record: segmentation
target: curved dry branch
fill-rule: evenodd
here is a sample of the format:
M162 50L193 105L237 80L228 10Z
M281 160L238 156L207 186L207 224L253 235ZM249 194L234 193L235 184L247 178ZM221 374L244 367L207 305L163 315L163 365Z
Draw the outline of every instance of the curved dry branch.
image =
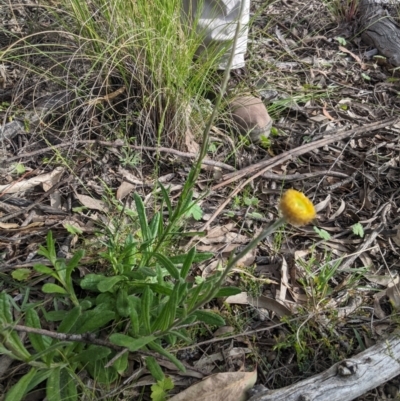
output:
M400 374L400 338L399 333L393 335L388 339L377 344L371 347L354 357L338 363L322 373L300 382L278 390L264 391L255 395L248 400L251 401L350 401Z

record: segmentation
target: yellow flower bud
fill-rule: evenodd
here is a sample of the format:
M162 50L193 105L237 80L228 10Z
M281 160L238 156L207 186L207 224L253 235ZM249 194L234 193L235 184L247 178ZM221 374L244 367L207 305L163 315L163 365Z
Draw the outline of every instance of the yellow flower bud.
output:
M288 189L283 195L280 202L280 209L283 216L287 222L293 225L297 226L301 226L307 224L316 218L316 214L315 209L313 203L302 193L293 189Z

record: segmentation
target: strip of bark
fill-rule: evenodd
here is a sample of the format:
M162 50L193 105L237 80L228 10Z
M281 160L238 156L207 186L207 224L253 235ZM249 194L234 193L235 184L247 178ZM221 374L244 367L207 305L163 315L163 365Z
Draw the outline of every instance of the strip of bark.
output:
M400 374L400 337L398 333L392 335L386 340L379 343L367 349L351 359L347 359L334 365L323 373L319 374L300 382L284 388L276 390L264 391L255 395L248 400L251 401L350 401Z
M396 67L400 66L400 28L394 19L390 15L388 11L383 8L383 5L388 3L377 0L361 0L359 5L360 17L360 24L363 31L361 37L364 42L369 45L378 49L379 53L387 58L389 63ZM393 4L398 6L398 2L393 2Z

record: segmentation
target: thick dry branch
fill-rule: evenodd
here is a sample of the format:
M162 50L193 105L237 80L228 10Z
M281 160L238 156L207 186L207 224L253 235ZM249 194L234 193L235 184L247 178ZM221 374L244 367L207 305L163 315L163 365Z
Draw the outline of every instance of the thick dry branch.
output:
M361 0L359 5L360 13L360 22L362 30L363 31L361 37L365 43L378 49L379 53L388 58L389 63L395 66L400 66L400 28L396 22L383 7L385 3L380 0Z
M371 347L354 357L336 364L324 372L308 379L287 387L281 389L261 392L251 397L249 401L349 401L386 382L392 378L400 374L400 335L398 333L393 335L388 339Z

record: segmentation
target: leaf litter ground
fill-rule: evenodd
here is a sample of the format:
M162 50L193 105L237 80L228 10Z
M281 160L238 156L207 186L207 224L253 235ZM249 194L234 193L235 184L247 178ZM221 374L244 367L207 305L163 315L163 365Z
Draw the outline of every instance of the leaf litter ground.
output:
M261 2L253 1L254 21L251 31L247 84L264 99L275 122L270 146L255 146L230 136L220 127L212 127L210 150L197 188L198 196L211 189L199 202L200 207L186 222L189 231L208 229L207 235L198 241L198 250L212 252L217 256L211 263L198 266L193 276L207 277L235 250L247 243L262 227L277 216L277 204L283 188L299 188L312 199L318 210L317 229L287 227L262 243L240 263L229 278L230 283L243 288L242 294L208 305L226 318L226 326L219 328L204 326L193 329L197 346L179 346L173 351L188 368L183 375L170 363L160 359L160 364L173 379L176 393L214 373L258 370L258 381L271 389L291 384L324 370L336 362L359 352L383 338L398 324L397 311L400 305L398 278L400 236L398 232L399 186L399 74L380 59L373 58L374 52L358 40L356 23L336 23L321 2L289 2L281 0L259 11ZM0 112L3 123L1 155L0 210L1 290L11 292L18 298L18 280L29 279L32 299L44 299L40 291L42 283L31 269L34 264L47 262L37 255L38 246L44 243L47 231L51 229L63 254L67 257L80 246L94 246L99 226L116 224L109 213L118 204L130 208L134 191L139 193L151 210L157 180L171 187L172 200L178 196L198 148L197 139L188 133L183 145L174 149L167 140L157 156L153 143L138 138L128 143L112 133L122 129L133 133L121 108L135 110L135 102L124 99L131 90L114 84L106 94L99 89L90 103L60 91L53 81L39 79L23 65L5 63L0 66ZM36 29L44 31L54 22L45 9L27 1L16 5L6 2L1 3L0 14L4 28L0 40L3 49L32 32L32 17L37 21ZM395 380L366 394L360 400L376 400L392 396L399 381ZM134 397L154 382L144 371L123 395ZM89 255L80 270L80 274L106 267ZM44 36L47 41L67 40L67 35ZM74 72L89 70L90 64L83 60ZM36 67L49 68L38 55ZM2 385L7 388L10 377L5 376ZM228 199L229 203L219 212L218 207ZM233 195L234 189L242 185L242 190ZM63 131L67 125L70 129L67 137Z

